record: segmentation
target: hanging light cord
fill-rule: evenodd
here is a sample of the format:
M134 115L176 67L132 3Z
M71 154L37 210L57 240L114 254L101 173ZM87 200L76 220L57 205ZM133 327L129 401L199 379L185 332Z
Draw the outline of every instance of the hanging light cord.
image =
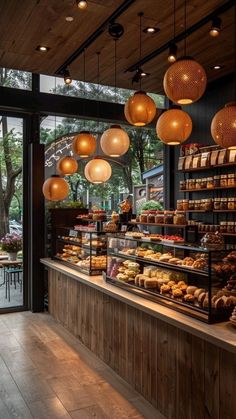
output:
M115 62L114 65L115 63L115 72L114 74L115 78L114 83L115 81L115 104L117 101L117 39L114 39L115 45L115 54L114 58Z
M142 54L142 18L143 14L141 11L139 14L139 59L141 62ZM139 83L139 87L141 91L142 82L141 79L142 79L140 76Z
M83 86L83 102L84 100L83 104L84 116L85 114L85 89L86 91L85 86L85 82L86 66L86 60L85 51L86 51L84 48L83 55L83 83L84 81ZM84 118L83 125L85 129L85 120Z
M236 103L236 5L235 3L234 14L234 99Z
M184 46L184 56L186 56L186 50L187 46L186 43L187 37L186 33L187 29L187 1L185 0L184 7L184 23L185 31Z
M174 28L173 27L174 31L174 33L173 31L174 37L174 42L175 44L176 29L176 0L174 0L174 8L173 12L174 18L174 26L173 24Z

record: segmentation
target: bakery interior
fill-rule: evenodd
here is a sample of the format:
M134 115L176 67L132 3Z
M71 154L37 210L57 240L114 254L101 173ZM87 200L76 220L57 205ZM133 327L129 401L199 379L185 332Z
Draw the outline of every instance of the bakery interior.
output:
M5 371L0 381L5 391L0 396L0 418L91 418L234 419L236 415L236 194L236 0L167 0L163 2L156 0L24 0L0 2L0 327L0 370Z

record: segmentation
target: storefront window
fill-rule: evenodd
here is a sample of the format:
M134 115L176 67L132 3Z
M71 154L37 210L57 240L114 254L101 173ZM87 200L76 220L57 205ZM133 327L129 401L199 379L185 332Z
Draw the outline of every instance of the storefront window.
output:
M23 156L22 152L23 146L23 120L19 118L12 118L0 115L0 310L23 305L23 255L22 251L23 245L23 185L22 181L23 171Z
M56 94L66 96L71 96L84 98L94 100L98 100L108 102L116 102L122 104L124 104L129 97L133 94L135 90L126 89L122 88L117 88L115 94L115 88L111 86L100 85L93 83L86 83L79 81L74 80L71 85L65 85L63 78L40 75L40 91L46 93ZM165 96L152 93L147 93L152 97L156 104L157 108L162 109L166 108Z
M11 69L4 68L0 68L0 86L26 90L31 90L32 88L32 73Z

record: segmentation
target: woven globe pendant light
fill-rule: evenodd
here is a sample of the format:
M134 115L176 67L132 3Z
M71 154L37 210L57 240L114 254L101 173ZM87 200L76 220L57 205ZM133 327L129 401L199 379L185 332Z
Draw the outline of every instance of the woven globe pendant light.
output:
M78 163L77 162L73 157L69 156L64 156L66 157L62 157L57 163L57 169L58 173L62 176L68 176L73 174L77 172L78 167Z
M110 164L105 160L98 157L91 160L86 164L84 172L86 179L90 182L96 184L100 184L106 182L111 177L112 171Z
M213 118L211 124L211 134L214 140L217 144L223 148L236 149L236 102L231 102L226 104L224 108L217 112Z
M62 178L58 175L53 175L45 181L42 188L45 198L51 201L59 201L64 199L68 196L69 190L69 186L67 182Z
M151 97L147 95L145 91L136 91L128 100L125 105L124 109L124 113L126 118L129 123L135 126L144 126L150 123L154 118L156 114L156 107L155 103Z
M74 153L75 154L82 158L86 158L90 156L95 153L96 147L96 140L94 136L87 131L81 131L74 139L72 145L72 149Z
M164 76L163 84L164 90L168 98L173 102L181 105L185 105L193 103L200 99L204 93L206 88L207 82L207 77L204 68L196 61L190 57L182 57L169 67Z
M111 157L118 157L124 154L128 151L130 143L129 137L127 133L119 126L121 125L111 125L111 127L102 134L100 142L102 150L105 154Z
M156 131L158 136L162 142L168 145L177 145L181 144L188 139L191 134L192 130L192 121L190 117L187 113L180 109L174 107L166 111L160 116L157 122L156 127Z

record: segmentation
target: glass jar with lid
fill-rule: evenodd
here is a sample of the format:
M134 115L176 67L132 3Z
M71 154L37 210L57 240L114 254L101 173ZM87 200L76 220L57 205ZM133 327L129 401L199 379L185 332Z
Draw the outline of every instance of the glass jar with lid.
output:
M229 174L228 177L228 185L229 187L233 187L236 186L236 174Z
M227 222L226 221L222 221L221 223L220 221L220 232L222 233L226 233L227 231Z
M182 211L183 209L183 200L177 200L177 209L178 211Z
M185 211L189 210L189 200L185 199L183 201L183 210Z
M180 190L185 190L186 188L186 182L187 181L183 180L181 181L180 182Z
M214 184L213 177L208 177L207 180L207 188L210 189L214 188Z
M186 223L186 219L185 214L181 213L177 213L177 211L174 215L173 219L173 223L176 225L186 225L187 221Z
M228 185L228 175L221 175L220 178L220 187L227 187Z
M220 209L221 198L215 198L214 201L214 210L220 210L221 208Z
M157 214L156 212L155 219L155 223L158 224L163 224L164 222L164 214L159 212Z
M140 222L143 223L147 223L148 221L148 212L147 210L143 210L141 213L140 218Z
M149 223L155 223L155 220L156 210L149 210L148 217L147 216L148 222Z
M233 222L228 222L227 225L227 233L234 233L234 229L235 223Z
M164 224L173 224L173 216L174 216L173 212L164 212Z
M201 189L205 189L207 186L207 178L202 178L200 183L201 187Z
M194 188L195 190L196 180L197 179L190 179L189 182L189 189L193 190Z
M228 208L228 199L226 198L221 198L220 201L220 210L227 210Z
M201 189L201 179L196 179L195 188L197 190Z
M236 199L234 198L228 198L228 210L235 210L236 208Z
M208 198L210 199L205 199L204 202L204 208L202 208L206 211L211 211L213 208L213 203L212 199Z
M189 200L189 210L194 210L195 208L195 201L193 200Z
M213 179L214 187L216 188L220 187L220 175L217 175L213 177L214 181Z

